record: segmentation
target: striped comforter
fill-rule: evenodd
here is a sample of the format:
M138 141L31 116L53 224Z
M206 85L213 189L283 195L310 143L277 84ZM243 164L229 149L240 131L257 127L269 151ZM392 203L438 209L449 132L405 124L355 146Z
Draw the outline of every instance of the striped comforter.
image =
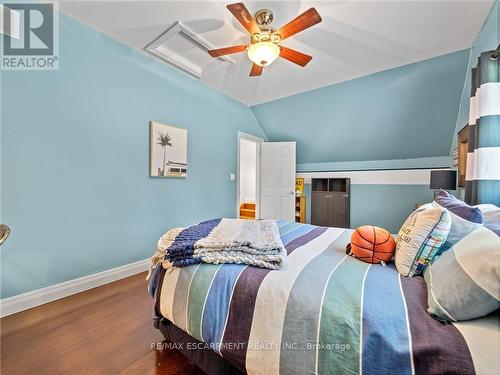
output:
M404 278L391 266L370 265L345 255L345 246L350 240L351 230L321 227L296 223L278 222L281 238L288 254L288 268L282 272L248 266L231 264L215 265L206 264L170 269L157 268L150 284L150 292L156 299L159 313L195 338L203 342L242 370L252 374L388 374L499 373L500 336L498 330L498 316L492 316L474 321L443 325L426 314L426 287L422 277Z

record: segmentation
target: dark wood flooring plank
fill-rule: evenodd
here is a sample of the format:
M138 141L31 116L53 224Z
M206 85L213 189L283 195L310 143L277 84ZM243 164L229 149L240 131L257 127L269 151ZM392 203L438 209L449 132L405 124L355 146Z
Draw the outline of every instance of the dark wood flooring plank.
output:
M29 310L0 319L1 337L1 357L0 368L2 375L33 374L39 375L48 374L158 374L186 374L199 375L204 373L190 362L179 352L173 349L159 350L152 348L152 344L163 340L161 333L152 327L151 317L152 301L147 292L146 274L142 273Z

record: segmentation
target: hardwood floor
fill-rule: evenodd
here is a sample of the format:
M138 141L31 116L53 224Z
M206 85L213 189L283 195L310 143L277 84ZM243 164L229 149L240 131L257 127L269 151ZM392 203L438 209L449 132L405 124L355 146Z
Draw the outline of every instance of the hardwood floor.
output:
M164 336L152 326L151 316L152 300L147 291L146 273L137 275L10 316L1 319L1 349L0 371L2 375L15 374L139 374L143 375L162 374L174 375L179 374L198 375L204 373L175 349L152 350L152 343L162 342Z

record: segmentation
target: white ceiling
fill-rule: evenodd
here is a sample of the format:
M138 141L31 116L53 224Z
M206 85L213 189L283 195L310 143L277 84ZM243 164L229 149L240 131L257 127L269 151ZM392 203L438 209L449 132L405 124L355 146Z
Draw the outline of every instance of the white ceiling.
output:
M451 0L405 1L357 1L353 0L319 1L296 0L292 1L244 1L251 14L262 8L271 9L274 13L273 27L278 28L313 5L322 16L323 22L282 42L283 45L313 56L313 60L304 69L283 59L279 59L265 69L261 77L248 77L251 65L245 53L230 55L236 62L202 76L202 82L248 105L253 105L351 79L470 47L487 15L494 0L455 1ZM178 20L182 22L217 48L248 42L248 35L240 24L234 19L224 5L238 1L62 1L59 6L62 12L138 50L142 49Z

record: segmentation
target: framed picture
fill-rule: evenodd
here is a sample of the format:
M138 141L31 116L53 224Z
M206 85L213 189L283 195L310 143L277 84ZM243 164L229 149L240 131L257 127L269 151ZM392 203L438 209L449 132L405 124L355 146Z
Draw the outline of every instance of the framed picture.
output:
M187 161L187 129L161 124L157 122L151 121L150 126L150 177L186 177L188 168Z

